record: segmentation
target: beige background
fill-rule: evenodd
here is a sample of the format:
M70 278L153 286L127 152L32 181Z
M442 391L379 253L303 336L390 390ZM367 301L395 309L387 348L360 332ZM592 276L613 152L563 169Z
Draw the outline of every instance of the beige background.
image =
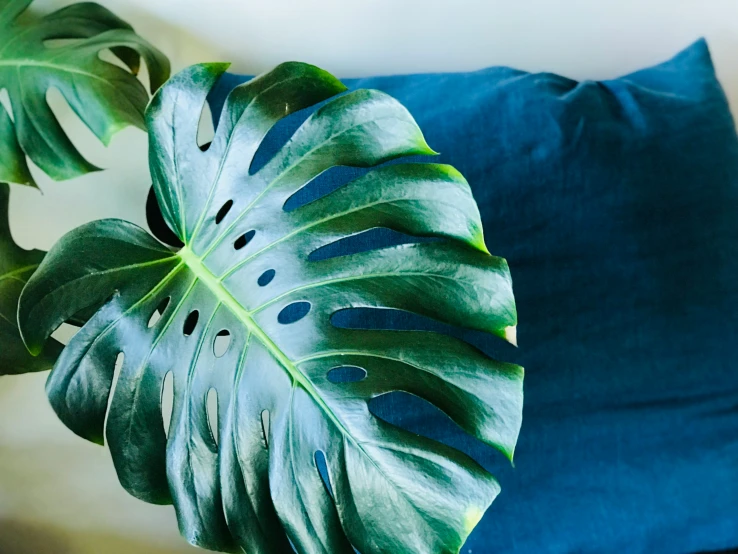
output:
M301 0L102 0L170 56L175 70L199 61L231 61L235 71L259 72L289 58L312 62L343 76L408 72L473 69L496 64L558 72L576 78L609 78L666 59L700 36L708 37L719 72L733 106L738 106L738 2L734 0L583 0L486 0ZM195 551L180 541L171 508L148 506L128 496L118 485L107 451L76 438L54 418L43 392L44 375L0 379L0 550L1 554L170 554ZM35 171L43 193L14 186L11 199L11 225L17 241L24 247L48 248L62 234L83 222L106 217L122 217L144 225L144 201L150 183L146 161L146 134L133 128L122 131L108 149L101 146L53 92L50 100L73 139L93 163L109 170L62 183L54 183ZM53 0L37 0L35 8L40 12L69 3Z

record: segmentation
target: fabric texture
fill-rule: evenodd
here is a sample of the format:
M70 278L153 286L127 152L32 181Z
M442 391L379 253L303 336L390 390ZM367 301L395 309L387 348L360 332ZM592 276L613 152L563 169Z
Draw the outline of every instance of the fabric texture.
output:
M489 251L506 258L511 268L519 313L518 350L484 334L442 329L460 335L492 356L526 367L524 420L513 468L497 452L461 432L441 413L416 398L396 392L371 406L380 417L465 450L500 480L503 490L462 549L462 553L676 553L738 548L738 141L726 98L717 80L705 41L699 41L666 63L615 80L578 82L552 74L532 74L500 66L469 73L409 75L346 80L349 89L376 88L398 98L413 114L441 162L452 164L467 177L480 207ZM338 324L366 327L437 328L436 324L399 313L390 314L344 312ZM326 193L362 171L340 167L321 176L293 200L300 203ZM286 118L271 131L257 156L266 161L308 115L303 112ZM372 247L403 239L379 231L336 247L336 253ZM209 98L216 122L228 90L249 78L226 74Z

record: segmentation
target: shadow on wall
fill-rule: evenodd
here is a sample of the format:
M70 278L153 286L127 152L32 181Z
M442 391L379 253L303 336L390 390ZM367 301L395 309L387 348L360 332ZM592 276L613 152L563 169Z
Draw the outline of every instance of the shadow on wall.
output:
M175 549L158 547L147 544L108 535L82 532L70 533L42 525L14 520L0 520L0 553L5 554L99 554L103 552L107 554L191 554L198 550L183 543L183 547Z

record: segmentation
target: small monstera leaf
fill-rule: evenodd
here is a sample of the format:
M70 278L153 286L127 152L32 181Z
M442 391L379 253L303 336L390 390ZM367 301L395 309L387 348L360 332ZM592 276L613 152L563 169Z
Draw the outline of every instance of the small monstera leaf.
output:
M155 96L147 111L153 184L166 221L185 246L175 253L134 225L118 220L97 221L72 231L54 247L22 293L18 317L27 346L36 353L56 326L88 305L108 300L68 344L46 385L53 408L68 427L81 436L100 443L105 433L121 483L131 494L153 503L175 503L181 531L191 543L215 550L283 554L294 546L300 553L456 553L500 489L491 475L463 453L386 423L369 410L369 400L392 391L404 391L431 401L465 430L512 457L521 422L522 368L492 360L460 340L431 332L351 329L331 324L332 314L345 309L374 308L403 310L511 339L517 316L507 264L486 252L477 208L467 182L451 166L402 162L383 166L314 201L286 211L285 202L320 173L336 165L370 167L401 156L432 153L411 116L398 102L378 91L362 90L338 96L345 88L332 75L310 65L288 63L231 91L211 146L203 153L196 143L198 122L206 95L226 66L219 64L195 65L172 78ZM316 261L311 251L377 226L412 235L438 238ZM327 99L269 162L254 172L250 165L264 135L281 117ZM173 374L174 404L168 435L163 425L162 388L167 374ZM206 399L213 389L217 395L217 429L210 428ZM118 353L124 357L107 416L109 398ZM364 379L337 378L350 367ZM323 482L316 459L325 460L328 480Z
M27 251L16 245L11 236L8 219L9 185L0 182L0 375L18 374L51 369L63 346L52 339L48 342L38 357L31 356L23 343L16 323L18 302L21 292L29 277L37 268L44 256L43 252L37 250Z
M81 3L68 6L35 21L18 21L33 0L0 0L0 88L7 90L12 107L13 118L0 106L0 181L36 186L26 162L26 155L54 180L68 179L99 169L83 157L68 138L47 103L46 94L50 88L58 89L74 111L106 146L117 131L129 125L145 128L143 113L148 101L146 89L136 77L141 57L146 61L152 93L169 77L169 62L163 54L135 33L130 26L106 9L94 3ZM102 60L99 56L103 50L111 50L129 70ZM55 39L77 39L53 47L48 43Z

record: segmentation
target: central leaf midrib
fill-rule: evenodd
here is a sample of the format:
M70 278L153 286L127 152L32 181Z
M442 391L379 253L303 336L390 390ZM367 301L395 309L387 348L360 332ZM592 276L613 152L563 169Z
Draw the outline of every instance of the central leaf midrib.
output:
M293 362L261 328L254 320L251 315L223 285L221 281L207 268L199 257L186 246L176 253L199 281L206 285L218 300L231 311L236 318L243 323L247 330L261 342L284 369L292 379L296 383L303 388L320 407L342 433L358 446L356 441L326 403L310 381L297 367Z

